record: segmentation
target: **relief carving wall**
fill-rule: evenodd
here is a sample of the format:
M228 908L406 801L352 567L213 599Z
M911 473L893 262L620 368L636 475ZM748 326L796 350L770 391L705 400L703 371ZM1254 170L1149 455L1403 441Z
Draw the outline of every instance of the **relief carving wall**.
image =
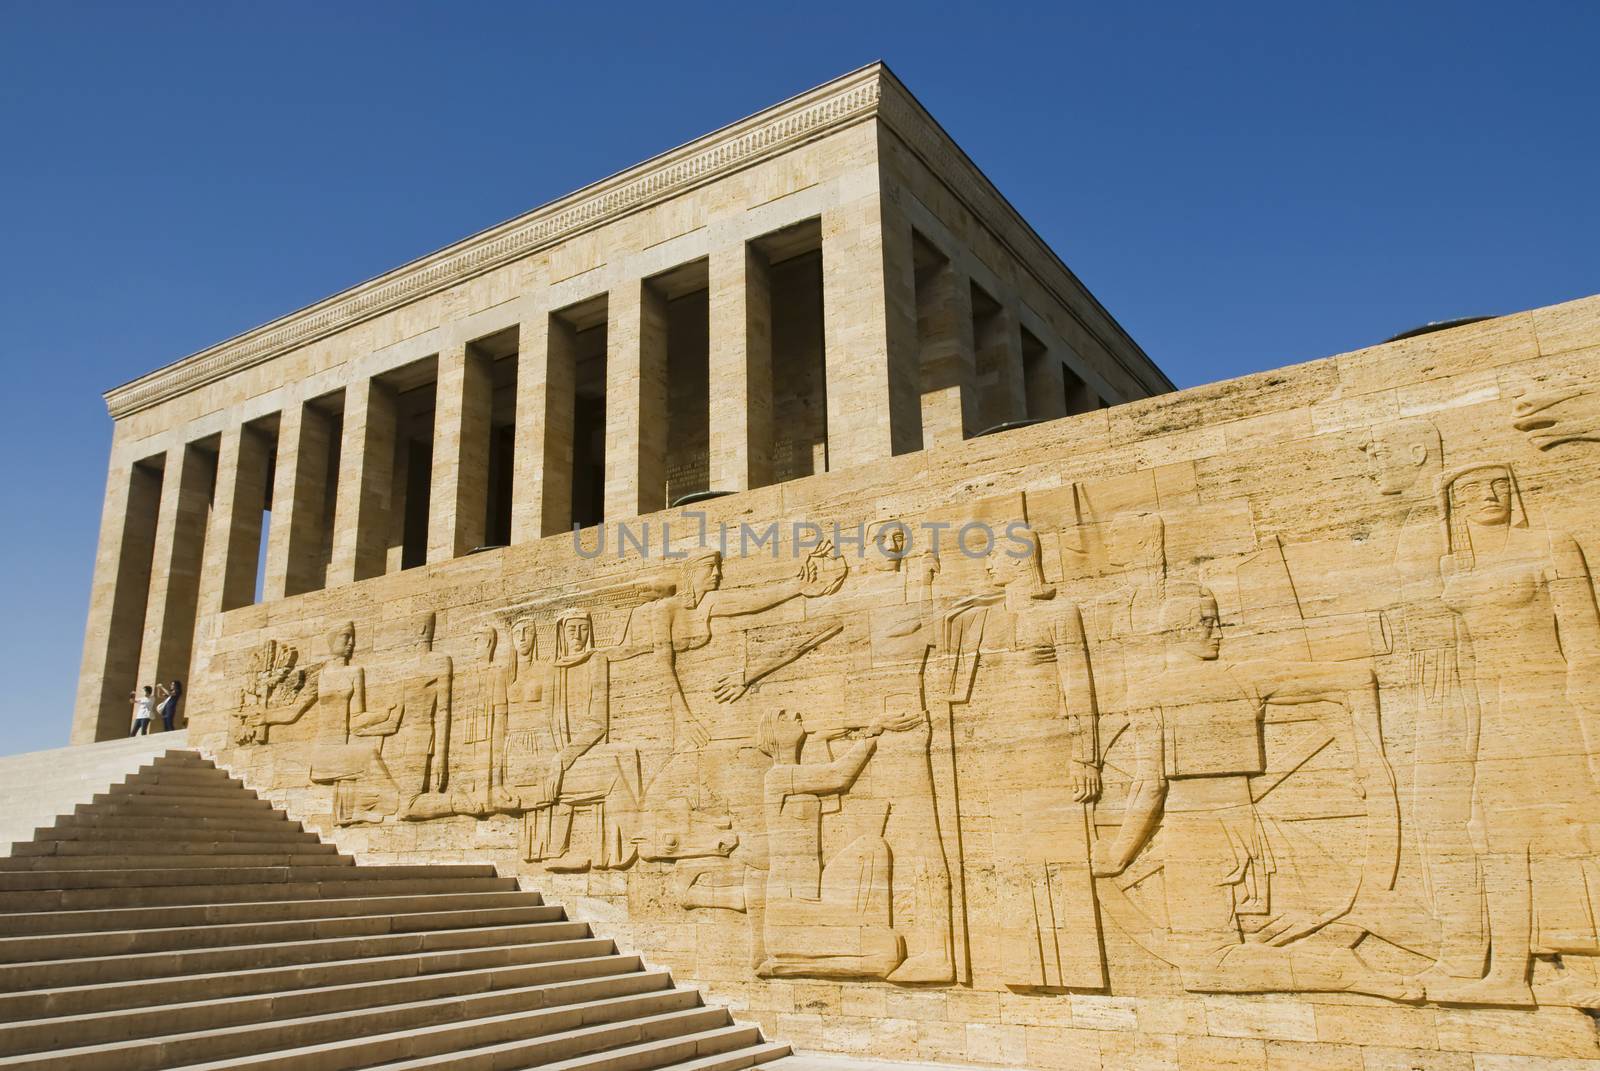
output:
M302 615L228 629L215 639L195 722L228 763L376 856L497 859L560 898L629 926L641 949L736 997L783 1036L889 1017L910 1022L920 1055L1072 1067L1054 1017L1102 998L1206 1021L1246 998L1326 1016L1379 1007L1448 1049L1445 1027L1524 1015L1508 1053L1598 1059L1592 1015L1600 1011L1600 623L1587 555L1600 537L1593 487L1600 476L1600 348L1541 355L1532 320L1475 325L1432 340L1426 367L1402 344L1283 371L1271 391L1250 380L1201 389L1198 421L1163 422L1162 399L901 459L869 475L820 476L759 494L758 513L817 524L742 555L716 537L664 554L578 554L565 537L452 573L389 577L342 620L333 591ZM1391 1040L1321 1037L1306 1044L1387 1045ZM829 1047L900 1049L833 1035ZM1214 1029L1140 1029L1173 1039Z

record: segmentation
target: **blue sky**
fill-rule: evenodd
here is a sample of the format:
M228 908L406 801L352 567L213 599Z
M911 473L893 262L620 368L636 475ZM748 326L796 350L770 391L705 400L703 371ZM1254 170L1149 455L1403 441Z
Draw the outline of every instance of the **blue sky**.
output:
M1600 8L1585 4L1487 4L1173 5L787 4L43 4L0 0L0 352L11 393L0 435L7 518L0 525L0 644L9 673L2 752L56 746L67 739L110 438L101 390L410 259L867 62L883 57L1180 387L1360 347L1427 320L1514 311L1600 292L1600 86L1594 75Z

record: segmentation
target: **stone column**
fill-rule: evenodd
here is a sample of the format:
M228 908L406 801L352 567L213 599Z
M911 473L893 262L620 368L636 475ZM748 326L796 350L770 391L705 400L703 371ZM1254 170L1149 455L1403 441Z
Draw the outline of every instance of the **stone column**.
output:
M231 427L221 434L218 454L216 486L205 543L200 584L199 614L202 618L254 603L263 514L267 496L267 476L270 442L261 430L245 425Z
M484 544L486 528L493 383L488 360L463 343L451 345L439 354L429 509L427 562L448 561Z
M868 463L921 448L915 289L911 227L897 208L877 191L866 197L825 211L821 220L824 290L824 323L829 469Z
M611 521L664 509L667 429L667 326L666 301L658 291L642 281L632 281L612 291L608 298L604 520Z
M983 386L980 425L974 432L999 424L1023 419L1027 416L1025 383L1021 345L1020 325L1014 308L1003 302L998 310L986 319L980 336L975 339L977 364Z
M709 490L736 491L766 485L772 481L773 412L771 286L767 260L756 248L742 242L713 252L709 258Z
M565 320L538 306L522 322L519 335L512 518L512 543L517 543L570 530L572 522L572 485L576 371L574 330Z
M1055 419L1067 415L1068 411L1063 363L1059 354L1030 334L1024 341L1023 354L1027 414L1030 418Z
M340 450L341 464L335 503L333 552L326 582L331 586L384 574L391 523L391 500L397 433L397 407L394 392L376 379L363 378L348 386Z
M921 385L920 410L923 447L929 448L959 442L981 429L970 283L947 259L938 264L926 268L918 275L916 296Z
M269 532L262 598L269 601L322 588L326 578L322 552L326 526L327 485L333 426L328 415L308 404L296 402L287 406L281 415L273 495L273 517Z
M196 628L200 579L208 518L216 473L217 457L193 444L169 451L162 484L160 508L155 532L151 574L136 681L140 686L180 678L188 682Z
M131 725L131 709L127 696L136 682L163 476L159 468L147 463L113 464L108 475L70 743L79 744L127 736Z

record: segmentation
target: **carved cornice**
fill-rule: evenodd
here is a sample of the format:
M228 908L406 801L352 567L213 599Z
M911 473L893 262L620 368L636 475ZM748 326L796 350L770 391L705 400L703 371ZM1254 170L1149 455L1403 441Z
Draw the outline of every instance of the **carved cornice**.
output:
M107 392L104 396L112 418L119 418L257 364L562 241L876 114L885 68L872 64L539 208L305 308L182 359Z

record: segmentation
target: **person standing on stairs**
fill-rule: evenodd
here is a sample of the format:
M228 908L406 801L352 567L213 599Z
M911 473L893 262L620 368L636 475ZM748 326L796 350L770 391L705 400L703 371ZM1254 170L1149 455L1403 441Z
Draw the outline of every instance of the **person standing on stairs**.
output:
M130 736L147 735L154 707L153 690L149 685L143 687L142 694L136 695L133 699L133 722Z
M158 697L159 701L156 708L163 721L163 731L173 731L178 705L183 693L183 686L180 680L175 679L165 684L157 684Z

